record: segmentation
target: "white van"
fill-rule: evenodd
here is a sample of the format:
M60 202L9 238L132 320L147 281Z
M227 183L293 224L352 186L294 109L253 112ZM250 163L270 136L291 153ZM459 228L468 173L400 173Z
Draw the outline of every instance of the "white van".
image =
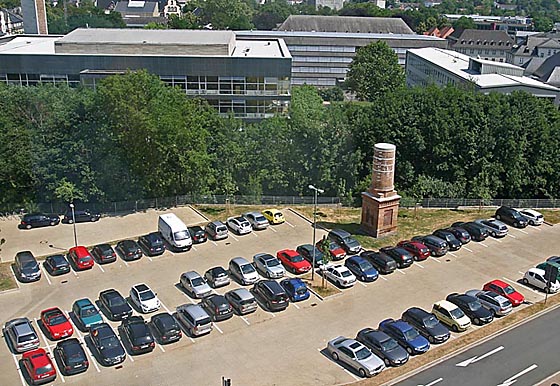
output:
M182 251L191 249L192 244L192 240L187 227L174 213L159 215L158 230L162 236L169 244L173 249Z

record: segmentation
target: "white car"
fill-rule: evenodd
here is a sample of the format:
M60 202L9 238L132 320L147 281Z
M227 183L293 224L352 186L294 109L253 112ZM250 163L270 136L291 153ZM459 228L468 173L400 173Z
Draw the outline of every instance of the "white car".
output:
M249 222L253 228L253 229L258 230L266 229L269 225L269 223L267 219L259 212L249 212L244 214L243 213L243 217L249 221Z
M528 221L530 225L536 226L541 225L544 221L544 216L539 212L532 209L521 209L519 211L523 217L525 217Z
M146 284L141 283L133 286L130 291L130 298L133 303L140 309L142 313L148 313L156 311L162 306L155 292L150 289Z
M543 291L547 291L547 286L545 278L545 270L538 268L530 268L525 274L522 281L525 285L531 285L542 290ZM549 293L557 293L560 289L560 284L557 279L556 281L550 283L550 288L548 289Z
M239 235L250 233L252 230L251 224L244 217L240 216L238 217L232 217L228 218L226 222L228 227L233 231Z
M334 265L326 265L324 271L324 273L327 278L334 282L341 287L352 287L356 281L356 277L352 273L346 266L342 265L332 266Z

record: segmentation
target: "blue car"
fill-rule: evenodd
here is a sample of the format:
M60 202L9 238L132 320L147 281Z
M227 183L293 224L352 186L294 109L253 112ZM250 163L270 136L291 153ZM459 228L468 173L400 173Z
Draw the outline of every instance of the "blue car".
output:
M287 294L292 302L296 302L306 300L310 297L310 294L305 283L301 279L297 278L288 278L281 281L280 284Z
M372 282L376 280L379 276L378 272L370 262L364 258L356 255L348 258L345 262L345 266L360 280L366 282Z
M413 327L406 322L400 320L386 319L379 324L379 329L396 340L399 344L405 348L410 355L424 354L430 347L429 341L424 337Z
M72 312L78 322L77 325L82 331L87 331L90 327L98 324L103 323L103 319L100 313L93 303L87 298L83 298L75 301L72 307Z

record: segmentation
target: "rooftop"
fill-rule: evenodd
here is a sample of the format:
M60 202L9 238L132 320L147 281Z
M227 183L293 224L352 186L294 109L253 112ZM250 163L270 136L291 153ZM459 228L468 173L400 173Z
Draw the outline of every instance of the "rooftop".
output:
M263 36L279 38L286 37L318 37L322 38L369 39L398 40L413 40L436 41L445 41L445 39L432 36L409 34L379 33L351 32L335 32L313 31L287 31L281 30L277 31L257 30L246 30L244 31L235 31L236 35L241 36Z
M307 31L363 33L383 33L406 34L415 34L401 18L367 17L339 16L298 15L290 15L279 28L279 30L286 31Z

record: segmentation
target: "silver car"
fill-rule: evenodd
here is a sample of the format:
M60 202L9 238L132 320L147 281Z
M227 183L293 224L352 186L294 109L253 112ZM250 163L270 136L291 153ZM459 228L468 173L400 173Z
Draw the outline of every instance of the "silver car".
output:
M242 285L248 285L256 283L260 278L258 273L252 264L243 257L236 257L229 261L229 266L230 276L237 278Z
M252 230L252 228L249 222L244 217L240 216L238 217L232 217L228 218L226 222L228 227L233 231L239 235L249 234Z
M184 304L176 308L176 318L185 329L191 336L200 336L211 332L213 327L211 318L201 305L196 304Z
M251 225L253 229L258 230L262 230L268 228L269 224L268 220L261 214L263 213L255 212L249 212L244 214L243 215L243 216Z
M270 254L264 253L259 253L254 256L253 259L255 267L265 276L268 278L281 278L286 274L285 269L278 258Z
M203 277L195 271L189 271L182 274L180 280L181 285L189 294L195 298L202 298L212 293L212 289L211 288Z
M491 236L495 238L500 237L505 237L508 233L508 229L507 225L500 221L492 218L487 220L483 219L475 220L474 222L486 228L488 232Z
M21 353L38 348L40 344L38 336L29 319L25 317L11 320L6 323L2 331L3 334L7 339L16 353Z
M496 316L504 316L508 314L512 311L512 305L510 301L506 298L494 292L490 291L475 290L468 290L465 294L478 298L482 305Z
M252 293L248 290L244 288L237 288L226 293L225 296L226 300L231 304L238 314L243 315L251 313L257 310L258 306L255 298Z
M379 374L385 367L384 361L375 355L365 346L361 343L355 340L340 336L328 342L327 350L335 361L340 361L357 370L361 377L370 377Z

